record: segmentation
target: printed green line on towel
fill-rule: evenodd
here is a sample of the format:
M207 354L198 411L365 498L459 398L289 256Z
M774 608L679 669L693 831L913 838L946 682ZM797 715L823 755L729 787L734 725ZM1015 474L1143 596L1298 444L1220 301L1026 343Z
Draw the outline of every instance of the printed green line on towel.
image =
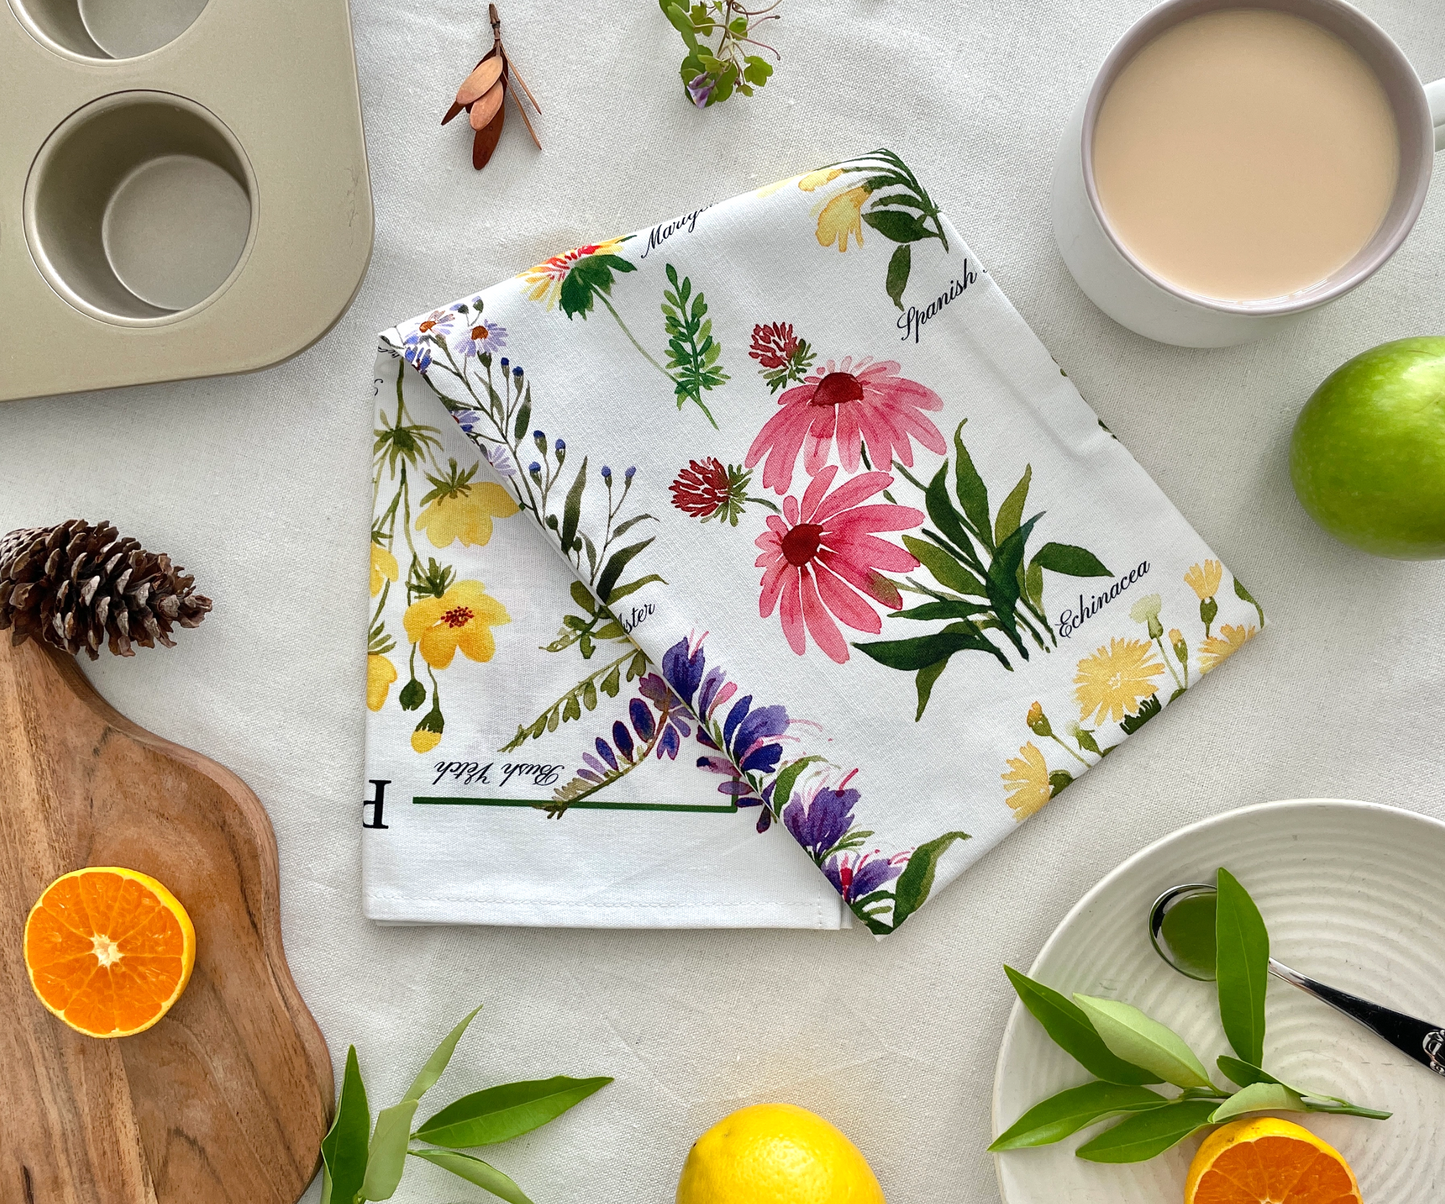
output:
M739 809L735 804L709 805L655 804L628 802L586 801L569 805L569 809L631 810L706 813L734 813ZM415 805L447 805L509 807L536 809L545 807L545 803L540 803L536 800L503 798L479 798L440 796L414 796L411 802Z

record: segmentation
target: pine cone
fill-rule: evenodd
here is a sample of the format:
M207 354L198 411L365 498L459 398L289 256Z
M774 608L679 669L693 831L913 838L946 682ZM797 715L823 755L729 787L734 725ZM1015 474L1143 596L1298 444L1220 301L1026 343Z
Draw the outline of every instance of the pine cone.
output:
M105 521L95 527L79 519L52 526L17 530L0 539L0 629L13 628L12 643L17 646L32 636L73 654L82 650L94 661L103 639L117 656L134 656L133 643L149 648L157 642L170 647L173 625L196 627L213 607L210 599L194 593L194 579L172 564L168 556L149 553L133 538L120 538L116 529Z

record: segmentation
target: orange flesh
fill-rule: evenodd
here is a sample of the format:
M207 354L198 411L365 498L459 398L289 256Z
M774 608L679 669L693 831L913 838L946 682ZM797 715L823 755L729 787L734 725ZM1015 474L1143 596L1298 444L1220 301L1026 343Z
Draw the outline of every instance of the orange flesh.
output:
M1237 1143L1221 1153L1200 1179L1191 1204L1360 1204L1360 1198L1349 1171L1337 1158L1307 1142L1287 1136L1267 1136Z
M190 969L186 937L178 918L156 893L140 882L111 871L92 871L58 880L45 892L26 925L25 958L35 990L45 1004L71 1026L94 1036L130 1034L150 1026L167 1010L185 984Z

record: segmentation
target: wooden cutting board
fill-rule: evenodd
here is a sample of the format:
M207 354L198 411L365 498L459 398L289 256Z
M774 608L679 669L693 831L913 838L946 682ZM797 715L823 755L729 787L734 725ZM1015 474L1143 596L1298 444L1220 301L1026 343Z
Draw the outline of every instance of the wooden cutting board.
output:
M233 772L130 723L97 695L70 656L30 642L17 649L0 637L0 1201L4 1204L294 1204L314 1176L333 1099L332 1067L323 1037L296 989L281 948L277 854L273 830L259 800ZM22 957L23 926L29 909L53 878L86 865L120 865L156 876L183 902L197 929L197 957L190 985L168 1015L150 1030L132 1037L101 1041L75 1033L43 1008L31 990Z

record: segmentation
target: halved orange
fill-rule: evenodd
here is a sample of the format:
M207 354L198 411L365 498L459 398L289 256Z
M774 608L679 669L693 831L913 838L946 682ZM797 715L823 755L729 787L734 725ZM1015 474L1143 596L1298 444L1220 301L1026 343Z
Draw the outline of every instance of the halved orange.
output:
M1270 1116L1235 1121L1215 1131L1203 1142L1192 1163L1186 1185L1184 1204L1362 1204L1359 1186L1353 1171L1340 1153L1304 1127Z
M194 965L196 944L194 927L184 907L166 887L148 875L121 867L89 867L63 875L49 886L28 914L24 936L24 956L32 988L44 1006L72 1028L91 1036L105 1038L128 1036L148 1029L163 1017L187 986Z

